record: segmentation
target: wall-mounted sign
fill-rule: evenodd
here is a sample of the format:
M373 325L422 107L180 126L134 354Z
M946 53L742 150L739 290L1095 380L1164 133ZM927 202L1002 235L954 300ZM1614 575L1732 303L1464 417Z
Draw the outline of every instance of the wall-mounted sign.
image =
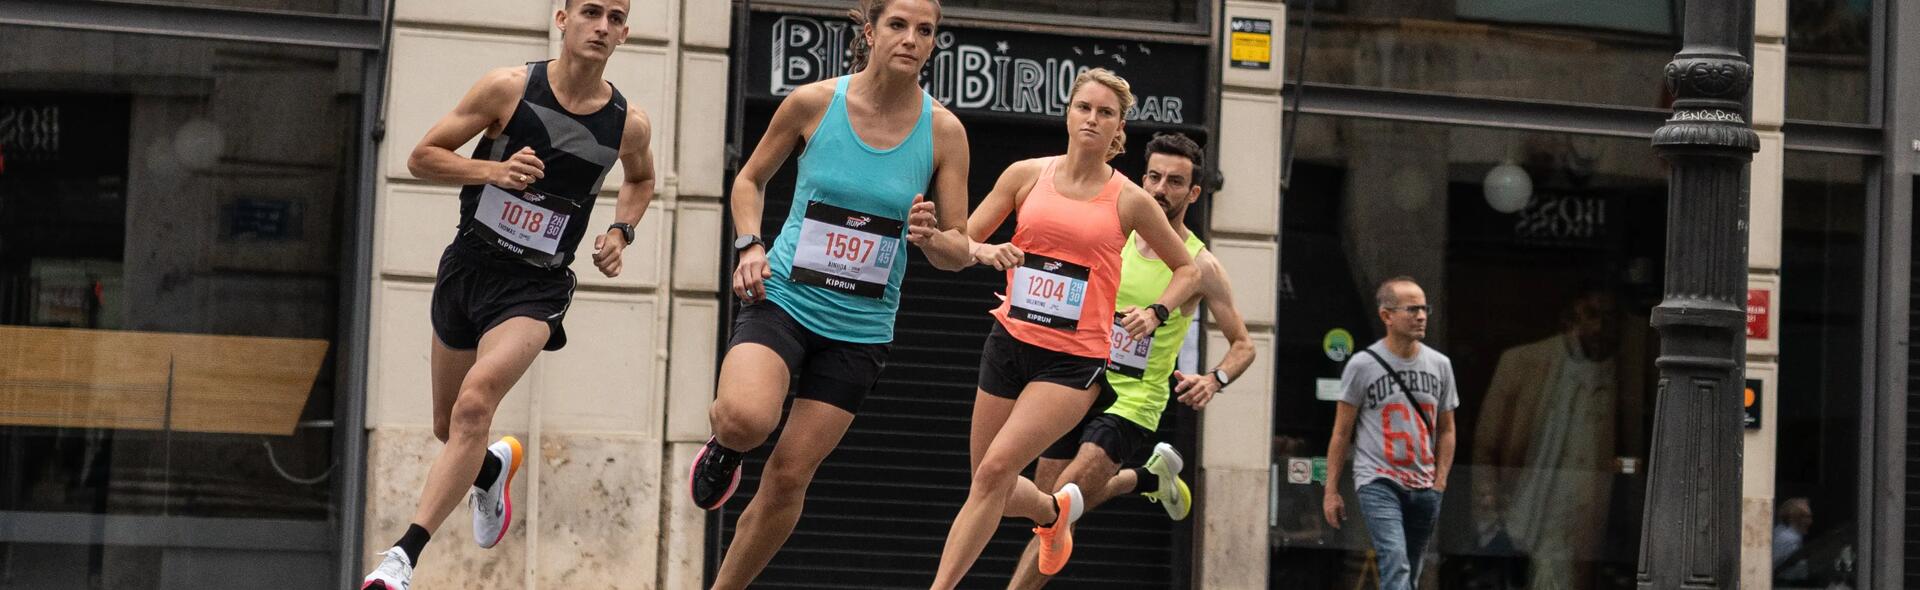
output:
M1764 382L1759 379L1747 378L1745 382L1745 388L1743 401L1744 427L1750 430L1760 429L1763 411Z
M239 198L222 207L223 224L221 238L229 240L279 240L300 237L302 224L300 203L287 199Z
M1747 293L1746 307L1747 311L1746 338L1764 340L1770 338L1771 292L1766 289L1754 289L1750 288Z
M1745 332L1747 353L1753 355L1773 355L1778 353L1780 291L1779 286L1780 278L1775 275L1749 275L1746 301L1747 319Z
M1126 115L1131 121L1200 126L1205 93L1207 59L1205 46L944 26L937 33L934 52L921 74L921 86L950 109L1050 118L1064 115L1073 81L1081 71L1104 66L1129 80L1137 103ZM748 94L760 97L783 97L802 85L850 73L848 43L860 31L847 19L756 11L751 24Z
M1328 331L1323 337L1322 343L1323 353L1331 360L1337 363L1343 362L1354 352L1355 342L1351 333L1341 328L1335 328Z
M1237 17L1230 18L1230 67L1243 69L1266 70L1271 69L1273 23L1268 19Z

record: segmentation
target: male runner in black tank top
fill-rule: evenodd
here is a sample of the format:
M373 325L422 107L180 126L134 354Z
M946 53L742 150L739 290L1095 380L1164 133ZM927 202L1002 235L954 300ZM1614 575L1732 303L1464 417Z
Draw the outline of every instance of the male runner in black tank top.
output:
M486 446L494 410L541 350L557 350L567 343L562 323L576 281L568 267L581 240L593 234L595 266L609 278L622 270L622 254L654 193L649 121L602 77L613 48L627 40L629 0L568 0L553 18L562 35L562 51L557 60L500 68L488 73L424 137L409 157L408 169L420 179L462 185L459 230L441 258L432 303L432 392L436 435L446 444L434 461L409 529L363 582L363 589L407 590L422 547L470 488L477 544L490 548L504 537L513 513L508 488L524 453L513 436ZM617 160L624 173L612 225L596 226L588 219L604 179ZM453 150L484 133L470 158Z

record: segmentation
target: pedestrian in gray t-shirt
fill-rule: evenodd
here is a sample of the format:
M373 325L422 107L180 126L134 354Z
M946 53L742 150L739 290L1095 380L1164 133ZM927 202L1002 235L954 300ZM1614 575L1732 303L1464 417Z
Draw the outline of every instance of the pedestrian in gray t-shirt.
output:
M1398 277L1382 282L1376 293L1379 315L1388 337L1349 357L1342 378L1343 399L1339 403L1330 447L1323 509L1328 523L1337 529L1345 518L1345 501L1339 493L1338 479L1351 450L1353 455L1353 476L1356 496L1374 546L1381 590L1410 590L1419 573L1419 558L1435 526L1455 449L1454 411L1460 403L1451 363L1446 356L1422 344L1431 312L1423 290L1409 277Z

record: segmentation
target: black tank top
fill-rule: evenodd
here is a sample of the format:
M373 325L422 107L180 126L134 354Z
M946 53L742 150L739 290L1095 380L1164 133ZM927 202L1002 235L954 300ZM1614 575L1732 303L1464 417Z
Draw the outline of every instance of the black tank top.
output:
M627 117L626 101L616 87L607 103L595 113L580 115L569 112L557 101L548 79L548 62L530 62L523 96L499 137L481 137L471 157L478 160L503 161L524 147L530 147L544 164L545 176L533 183L525 193L487 185L466 185L461 192L461 221L453 246L467 258L499 263L503 267L557 272L573 262L574 252L589 227L589 216L608 172L617 164Z

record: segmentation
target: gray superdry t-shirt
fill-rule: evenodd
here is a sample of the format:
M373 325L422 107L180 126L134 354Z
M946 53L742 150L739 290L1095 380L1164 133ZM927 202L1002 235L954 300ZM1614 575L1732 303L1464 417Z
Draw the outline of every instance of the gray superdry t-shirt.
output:
M1356 406L1358 417L1355 435L1352 472L1356 488L1380 478L1386 478L1407 489L1432 488L1437 458L1433 435L1426 427L1435 424L1437 412L1453 411L1460 403L1450 359L1429 346L1421 345L1414 359L1404 359L1389 352L1383 339L1369 347L1390 365L1412 391L1426 425L1414 417L1407 397L1379 361L1363 352L1353 354L1346 364L1342 377L1343 402Z

